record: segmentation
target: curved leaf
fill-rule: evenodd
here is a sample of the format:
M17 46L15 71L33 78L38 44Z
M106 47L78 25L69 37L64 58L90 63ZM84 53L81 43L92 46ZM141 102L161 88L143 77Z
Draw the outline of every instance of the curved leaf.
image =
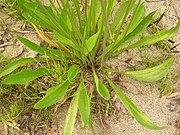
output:
M79 48L69 39L61 35L59 35L61 34L56 31L53 32L55 37L56 37L58 41L62 43L67 45L67 46L71 47L76 50L79 51Z
M143 19L145 14L146 9L145 8L144 3L140 3L136 5L138 6L136 7L134 12L133 15L132 20L131 18L130 22L123 31L126 31L127 28L127 35L133 31L140 23Z
M79 66L78 65L74 65L69 69L68 74L68 80L71 81L76 75L77 77L77 75L79 71Z
M118 49L123 46L128 44L130 42L135 39L141 34L143 33L146 28L152 21L153 15L154 17L155 12L153 12L151 13L145 17L144 18L132 32L128 33L128 35L126 36L121 40L115 44L110 45L106 48L105 52L108 54L109 54L117 49ZM121 37L121 36L123 33L120 35L120 39Z
M24 5L23 5L25 2L25 0L17 0L18 6L21 10L24 10Z
M47 15L42 9L36 2L30 2L24 1L23 6L23 10L22 14L24 18L25 18L29 21L37 25L39 25L52 30L54 29L58 29L57 28L54 24L54 23L51 22L53 21L49 19ZM47 6L43 5L44 9L45 8L55 19L56 17L52 9L51 10L51 6Z
M154 15L156 12L152 12L145 17L144 18L134 30L129 33L128 34L122 41L120 41L123 45L128 43L133 40L137 37L144 32L147 27L152 21L152 19ZM120 46L122 46L121 43Z
M123 74L129 77L139 80L147 82L154 82L159 80L166 76L171 68L173 64L174 58L170 58L170 59L163 63L163 64L156 66L152 68L147 69L138 71L132 71L124 72Z
M100 33L98 31L97 33L90 37L86 42L86 46L84 46L83 50L86 55L88 55L88 53L92 51L92 50L95 46Z
M115 3L116 5L116 0L108 0L107 5L107 18L109 19L114 9Z
M0 78L11 73L12 72L16 69L27 64L29 64L35 62L41 61L44 60L48 60L45 58L36 58L38 59L32 58L23 58L12 62L3 68L0 72Z
M52 29L52 28L49 24L45 23L44 22L43 20L36 15L33 13L35 12L33 12L29 10L24 12L23 11L22 16L30 22L32 22L34 24L42 26L46 28Z
M110 99L110 95L108 89L103 83L102 81L101 83L101 81L97 76L94 70L93 72L94 76L94 80L96 84L96 88L101 97L102 97L106 100L109 100Z
M57 102L63 97L67 90L70 85L70 83L67 79L63 84L57 85L59 86L53 87L48 89L46 94L39 102L35 104L34 108L36 109L40 109L48 107L56 103Z
M142 21L145 14L145 8L142 2L141 4L140 1L139 1L135 8L133 13L132 12L133 17L132 15L132 19L129 20L129 22L122 32L119 36L117 40L117 41L121 41L121 40L135 29L140 23ZM141 25L144 25L142 22ZM152 22L152 17L151 20ZM143 29L142 31L144 32ZM139 30L141 30L140 28Z
M25 84L33 80L48 74L49 73L47 69L45 68L39 68L35 70L30 69L26 69L15 74L11 75L4 79L1 83L4 84Z
M59 56L56 55L50 51L47 50L32 42L25 38L18 36L16 37L26 46L32 50L37 52L43 55L46 55L51 57L55 59L59 59Z
M29 21L37 25L43 26L43 27L47 28L52 29L52 25L51 25L49 20L47 18L46 21L43 21L45 20L43 19L48 17L44 15L46 14L43 14L42 10L38 7L37 3L32 2L28 2L24 0L23 1L23 3L21 2L21 5L19 5L22 10L23 10L22 12L22 16ZM33 11L37 10L35 11L40 10L38 11L42 13L38 14L37 14ZM18 0L18 1L22 1L23 0Z
M79 93L79 97L78 106L79 110L82 120L82 126L84 129L89 122L90 112L90 103L89 96L88 96L86 87L84 83L84 80L82 80L78 89Z
M87 11L87 18L86 23L87 21L86 27L87 31L86 29L87 35L90 35L96 31L96 27L99 19L101 16L100 17L102 10L101 12L102 8L101 10L101 5L99 0L94 0L88 3L90 4L89 7L90 7Z
M125 107L129 112L137 121L140 124L146 128L156 130L160 130L166 128L165 126L160 127L156 125L141 111L137 108L134 104L120 89L108 78L106 78L110 85L113 89L118 97Z
M129 14L133 7L135 2L135 0L128 0L126 1L119 6L114 16L114 18L111 26L112 32L117 31L115 30L119 30L119 27L120 29L125 20L124 18L126 18Z
M177 25L175 26L177 27L175 27L170 30L162 30L158 32L153 35L145 37L133 44L121 50L123 50L123 51L131 49L138 47L144 46L146 45L153 44L159 41L166 40L170 39L175 36L175 35L178 31L180 27L180 20Z
M70 82L77 74L79 70L79 66L77 65L75 65L71 67L68 71L68 79L70 80L66 80L64 83L54 87L49 88L46 93L46 94L39 102L35 104L34 108L36 109L40 109L51 106L52 105L59 101L64 95L69 87L71 83Z
M73 98L70 105L69 109L66 115L66 118L63 130L63 135L72 135L72 134L74 127L77 114L78 106L78 104L79 94L74 97Z

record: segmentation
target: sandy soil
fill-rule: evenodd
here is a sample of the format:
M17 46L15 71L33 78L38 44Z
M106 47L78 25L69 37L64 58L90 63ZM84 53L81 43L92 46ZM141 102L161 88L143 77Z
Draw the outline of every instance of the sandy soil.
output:
M99 122L97 117L94 117L94 121L95 133L97 135L155 135L180 135L180 126L176 127L177 120L180 119L180 79L174 82L174 89L176 96L168 99L160 97L159 83L151 83L153 84L139 82L125 77L121 79L126 81L118 82L120 87L134 102L152 121L159 125L168 125L167 129L159 131L154 131L145 129L138 124L129 114L123 107L119 101L115 99L116 104L119 109L114 115L110 116L104 116L104 117L108 131L108 133L104 132L100 123ZM162 24L164 24L164 27L170 28L175 25L180 16L180 1L176 0L163 0L159 2L145 2L148 12L153 10L160 9L160 13L167 9L165 16L162 21ZM0 37L6 42L2 43L6 45L0 47L1 51L10 57L18 57L22 55L25 57L35 57L36 55L35 53L31 52L21 44L14 38L13 34L9 34L3 35L6 33L0 32ZM57 115L55 115L48 135L56 135L61 133L64 121L65 115L66 106L58 111ZM13 30L20 31L28 31L23 28L23 23L15 21L11 18L8 18L13 25L9 26L6 22L6 26L3 26L3 29ZM84 130L80 129L81 123L79 118L77 121L76 127L74 131L74 135L91 135L92 133L88 128ZM121 61L121 58L110 60L108 64L115 66L119 69L124 68L122 65L126 65ZM39 43L39 38L38 40L37 35L33 33L27 33L22 35L32 40ZM180 66L179 59L177 59L173 69L175 72L180 73ZM180 42L180 33L173 39L175 41L174 46ZM8 50L12 49L10 52L14 50L19 46L18 52L12 54L8 54ZM138 56L133 52L129 52L129 55L133 53L134 59L131 61L136 61ZM1 13L0 14L0 21L8 19ZM179 52L180 46L178 46L174 49ZM0 125L0 133L3 134L2 128ZM152 1L154 0L147 0ZM3 39L6 38L6 40Z

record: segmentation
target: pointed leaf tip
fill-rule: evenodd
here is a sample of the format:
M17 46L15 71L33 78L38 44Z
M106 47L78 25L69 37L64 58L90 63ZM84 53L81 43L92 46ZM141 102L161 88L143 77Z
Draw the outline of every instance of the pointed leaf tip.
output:
M1 83L4 84L25 84L40 77L44 76L50 73L48 71L46 68L39 68L35 70L30 69L26 69L17 73L11 75L4 79Z
M79 66L78 65L75 65L71 66L71 67L68 72L68 80L70 81L75 77L76 77L79 71Z
M129 71L122 73L127 76L141 81L150 82L154 82L159 80L166 76L169 72L173 64L174 60L174 58L171 58L169 59L165 62L164 63L159 65L152 68L145 69L145 70L133 71Z
M166 126L158 126L153 123L143 112L139 110L135 104L123 93L121 89L119 89L119 87L114 84L110 79L106 77L106 78L110 85L113 89L120 100L125 107L132 116L136 119L138 123L142 125L143 127L154 130L161 130L166 128Z
M84 83L84 80L82 80L80 84L78 89L79 93L79 99L78 104L79 110L82 120L82 128L85 128L88 123L89 123L90 113L90 101L89 96L88 96L86 87Z
M109 100L110 98L109 90L108 89L105 85L98 77L95 72L96 71L93 71L95 84L96 84L96 88L101 97L102 97L106 100Z
M66 91L69 87L70 86L70 82L66 80L65 82L57 86L49 88L46 93L46 94L39 102L35 104L34 108L37 109L42 109L50 106L56 103L63 97L66 92Z

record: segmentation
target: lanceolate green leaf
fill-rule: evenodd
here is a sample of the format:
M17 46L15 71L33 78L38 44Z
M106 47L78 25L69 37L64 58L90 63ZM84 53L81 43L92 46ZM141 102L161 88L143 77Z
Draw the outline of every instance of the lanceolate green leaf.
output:
M79 93L74 97L73 98L70 105L69 109L66 115L66 118L63 130L63 135L72 135L72 134L74 127L77 114L78 106Z
M58 32L54 31L54 34L58 40L60 42L68 46L69 47L73 48L74 49L79 50L79 48L69 39L59 34Z
M129 77L139 80L147 82L154 82L159 80L166 76L170 70L173 64L174 58L170 58L170 59L163 63L163 64L156 66L152 68L147 69L138 71L132 71L124 72L123 74Z
M47 15L44 14L42 10L38 5L39 4L37 4L33 2L26 2L24 5L24 6L26 9L27 14L29 11L32 12L33 12L33 16L31 17L37 16L39 21L40 20L43 21L41 22L46 24L50 26L52 25L52 24L50 20L51 19L48 19Z
M49 51L32 42L25 38L18 36L17 37L24 45L28 47L32 50L37 52L43 55L46 55L51 57L55 59L60 59L59 56L57 56Z
M108 89L103 83L102 81L101 83L101 81L96 74L94 70L93 72L94 76L94 80L96 84L96 88L101 97L102 97L106 100L109 100L110 99L110 95Z
M4 79L1 83L4 84L25 84L33 80L48 74L49 73L47 69L45 68L39 68L35 70L30 69L26 69L15 74L11 75Z
M75 44L69 39L61 35L59 32L55 31L54 30L54 35L57 39L57 43L60 44L61 47L67 49L67 48L70 49L70 50L73 55L73 52L75 56L76 55L78 57L80 57L79 51L80 53L80 47Z
M48 107L56 103L63 97L70 85L70 83L67 79L65 82L55 87L50 88L48 89L46 94L39 102L35 104L34 108L36 109L40 109Z
M68 32L72 32L72 26L70 22L69 17L67 15L67 11L66 13L65 9L61 9L61 15L59 16L58 23L61 24L62 28L66 31ZM61 34L60 32L59 34Z
M114 84L111 80L107 78L108 81L110 85L113 89L120 100L129 112L137 121L137 122L146 128L156 130L158 130L166 128L165 126L160 127L154 124L144 113L140 111L128 97Z
M97 22L101 13L101 9L102 11L100 1L96 0L94 0L94 6L93 13L95 17L94 22L91 23L95 23L93 24L95 28L96 26L97 28L96 24L97 26Z
M36 15L31 11L25 11L27 12L23 12L22 15L23 17L32 23L37 24L35 25L39 25L46 28L52 29L52 27L48 24L46 23L42 20Z
M115 3L116 5L116 0L108 0L107 5L107 19L109 19L113 11L114 7Z
M175 27L170 30L163 30L158 32L153 35L145 37L133 44L123 49L123 50L127 50L132 49L134 48L143 46L156 43L157 42L162 40L166 40L171 39L174 35L175 37L175 35L178 31L180 27L180 21L179 21L176 27Z
M6 66L0 71L0 77L2 77L9 74L15 70L16 69L27 64L29 64L35 62L41 61L44 60L48 60L45 58L36 58L38 59L32 58L23 58L12 62Z
M138 2L138 3L135 8L133 14L132 18L129 20L129 22L125 28L120 35L117 40L120 41L127 35L134 30L137 26L142 20L145 14L145 8L143 4L143 3Z
M84 80L82 80L80 84L78 89L79 93L79 97L78 106L79 110L82 120L82 126L84 129L89 122L90 112L90 105L89 96L88 96L86 87L84 83Z
M114 16L114 21L113 19L112 26L111 25L112 32L113 32L117 30L119 30L119 27L120 29L122 25L129 14L134 4L135 0L127 0L127 1L121 4L117 10Z
M92 36L87 40L86 45L86 47L85 45L83 49L85 54L88 55L89 52L92 51L92 50L95 46L97 42L97 40L99 36L99 32L98 32Z
M88 19L90 22L91 23L89 27L91 30L90 32L93 33L95 32L97 26L97 22L101 13L101 7L100 0L92 0L91 3L91 7L89 13Z
M25 9L23 13L23 16L28 20L33 23L38 24L39 24L39 25L52 30L59 30L59 26L58 28L57 23L58 18L55 14L52 8L50 7L52 6L47 6L40 4L42 2L37 2L37 1L35 2L25 2L24 5ZM49 19L50 15L53 18ZM63 20L61 19L62 20L61 23L62 25Z
M19 6L21 10L24 10L24 5L23 5L25 1L26 0L17 0L18 6L18 8Z
M76 19L75 13L69 1L66 1L62 0L61 2L64 10L66 14L69 18L71 24L73 28L72 30L74 31L72 32L76 34L74 35L73 36L73 37L77 37L79 39L83 38L82 37L80 30L78 26L77 17Z
M24 0L23 1L23 3L20 3L23 5L19 5L22 10L23 8L22 14L24 18L33 23L37 25L43 26L43 27L51 29L53 28L50 21L48 19L46 15L45 17L45 13L44 15L41 9L40 9L36 3L32 2L28 2ZM39 10L40 14L37 14L33 11L38 10ZM46 21L45 21L40 17L38 16L40 15L45 18L46 18ZM20 1L22 0L18 0Z
M72 80L76 75L77 77L77 75L79 71L79 66L78 65L74 65L69 69L68 74L68 80L71 81L72 81Z
M142 34L148 25L152 22L152 18L155 13L156 12L153 12L151 13L144 18L137 27L124 38L115 44L110 45L106 48L105 52L106 50L106 53L110 53L109 54L119 48L124 46L125 45L126 45L130 42L136 38L141 34Z
M75 65L73 65L68 71L68 79L66 80L61 84L57 86L49 88L47 91L45 96L36 104L35 104L34 108L36 109L40 109L51 106L52 105L59 101L65 94L71 83L70 81L75 77L77 76L79 70L79 66Z
M82 27L83 29L82 25L82 22L81 13L79 5L78 0L72 0L74 4L77 14L80 28L80 29L82 33Z
M145 8L142 2L140 5L137 5L137 9L135 8L134 14L132 19L131 19L129 23L123 31L126 31L127 28L127 34L126 32L127 35L134 30L143 19L145 14ZM126 36L125 34L124 36Z
M147 27L152 21L153 15L154 17L155 12L153 12L151 13L144 18L135 29L126 36L121 42L121 43L126 44L128 43L137 37L144 32Z

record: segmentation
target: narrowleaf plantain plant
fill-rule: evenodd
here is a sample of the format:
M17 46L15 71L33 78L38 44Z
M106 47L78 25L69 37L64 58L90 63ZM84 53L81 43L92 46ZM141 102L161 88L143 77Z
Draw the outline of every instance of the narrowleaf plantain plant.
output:
M63 74L66 78L61 83L48 89L45 96L33 107L36 109L40 109L48 107L55 104L65 96L67 92L71 93L72 100L67 114L63 132L64 135L68 135L72 134L78 109L81 116L82 122L82 127L86 127L86 125L91 123L90 110L90 105L92 94L96 92L105 100L110 100L110 92L104 82L108 82L109 85L117 95L120 100L129 112L137 121L140 124L146 128L156 130L166 128L163 126L157 126L141 111L133 103L122 91L108 76L108 72L112 72L130 77L145 82L154 82L160 80L168 74L173 64L174 58L170 58L163 63L155 67L137 71L132 71L120 72L106 67L105 62L109 59L122 54L125 51L135 48L153 44L159 41L171 39L178 32L180 25L180 20L175 27L169 30L161 30L152 35L150 35L140 38L147 28L153 21L156 15L155 11L145 16L145 8L141 0L125 0L118 5L115 0L97 0L83 1L79 2L78 0L54 0L56 1L49 0L50 4L49 6L45 5L39 0L35 0L31 2L24 0L18 0L19 7L21 8L23 17L31 23L41 38L50 45L50 48L41 47L25 38L18 36L17 37L24 45L44 56L40 58L23 58L12 62L0 71L0 78L11 73L16 69L30 63L46 60L52 61L53 60L61 62L66 60L67 66L67 71ZM13 73L0 82L3 84L25 84L34 79L51 74L51 70L46 67L40 67L34 70L29 68L14 74ZM52 35L47 35L42 29L47 29L53 33ZM86 86L90 83L94 89L90 89ZM71 92L72 88L76 88L76 92ZM92 82L87 81L92 80Z

